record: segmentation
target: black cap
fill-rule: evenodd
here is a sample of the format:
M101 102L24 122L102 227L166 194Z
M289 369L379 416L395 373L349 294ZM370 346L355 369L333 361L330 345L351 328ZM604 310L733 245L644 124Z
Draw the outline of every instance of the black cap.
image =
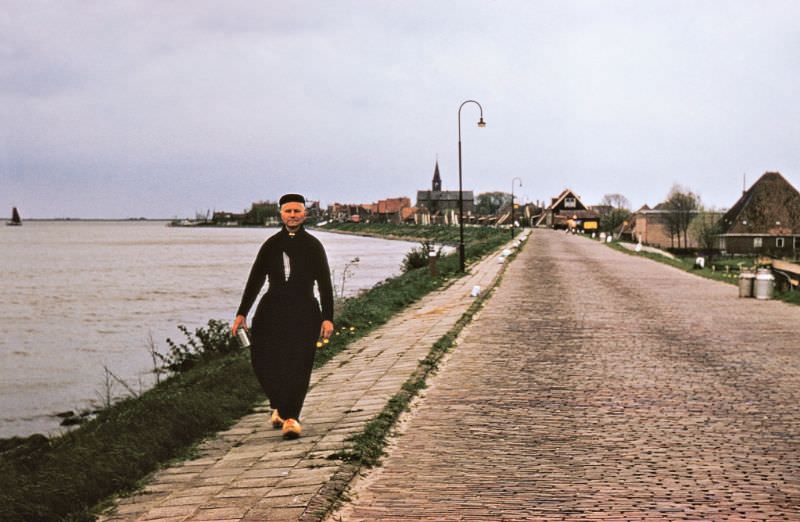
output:
M279 201L279 205L281 206L286 203L292 202L296 202L301 203L305 205L305 200L303 196L299 194L295 194L289 193L291 194L286 194L281 197Z

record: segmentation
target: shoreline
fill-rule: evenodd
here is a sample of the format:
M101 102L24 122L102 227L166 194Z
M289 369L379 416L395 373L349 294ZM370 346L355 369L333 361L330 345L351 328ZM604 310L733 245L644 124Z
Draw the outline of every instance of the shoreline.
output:
M307 227L309 230L332 233L355 236L362 237L366 237L410 242L421 242L426 241L426 238L422 237L400 236L392 234L381 234L377 232L372 232L368 231L358 232L346 230L334 229L327 229L315 226L313 227Z
M170 218L33 218L30 217L23 219L23 223L28 222L169 222L174 220Z

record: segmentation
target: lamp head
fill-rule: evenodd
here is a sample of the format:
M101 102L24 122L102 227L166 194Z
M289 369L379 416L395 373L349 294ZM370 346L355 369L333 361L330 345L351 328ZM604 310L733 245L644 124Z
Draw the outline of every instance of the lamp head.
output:
M477 124L478 126L478 127L482 128L486 126L486 124L482 116Z

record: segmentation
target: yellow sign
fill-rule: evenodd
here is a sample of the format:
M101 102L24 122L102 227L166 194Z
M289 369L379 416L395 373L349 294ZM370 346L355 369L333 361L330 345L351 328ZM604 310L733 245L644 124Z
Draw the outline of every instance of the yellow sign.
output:
M584 230L594 230L598 228L598 223L595 221L588 221L583 223L583 226Z

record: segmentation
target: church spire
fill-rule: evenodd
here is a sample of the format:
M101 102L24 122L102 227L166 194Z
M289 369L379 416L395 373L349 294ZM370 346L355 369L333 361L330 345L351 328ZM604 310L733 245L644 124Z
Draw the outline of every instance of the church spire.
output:
M435 165L435 169L432 182L432 191L441 191L441 179L440 175L438 161L438 157Z

